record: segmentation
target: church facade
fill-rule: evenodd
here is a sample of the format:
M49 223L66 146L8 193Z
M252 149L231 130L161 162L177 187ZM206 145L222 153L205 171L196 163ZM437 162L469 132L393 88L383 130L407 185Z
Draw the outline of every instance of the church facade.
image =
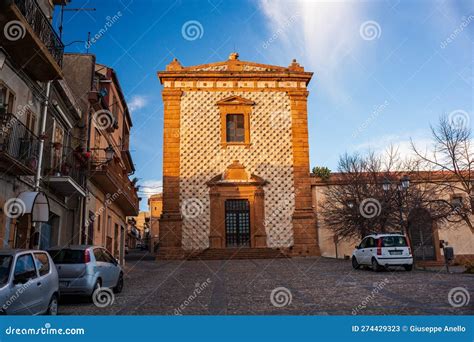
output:
M227 61L188 67L184 67L175 59L158 76L163 86L164 118L163 163L163 210L160 220L160 258L184 258L187 254L201 251L238 248L263 249L279 249L290 255L320 255L315 218L312 202L307 121L307 86L313 76L295 61L287 67L260 64L239 60L238 54L232 53Z

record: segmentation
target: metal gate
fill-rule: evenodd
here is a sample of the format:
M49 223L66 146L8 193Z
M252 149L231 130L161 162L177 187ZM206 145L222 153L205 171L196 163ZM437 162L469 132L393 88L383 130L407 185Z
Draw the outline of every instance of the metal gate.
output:
M226 247L250 247L250 213L248 200L226 200L225 205L226 242Z
M415 209L410 213L409 222L409 230L411 242L413 249L413 255L415 260L436 260L436 256L434 242L432 226L432 220L430 214L426 210L420 209Z

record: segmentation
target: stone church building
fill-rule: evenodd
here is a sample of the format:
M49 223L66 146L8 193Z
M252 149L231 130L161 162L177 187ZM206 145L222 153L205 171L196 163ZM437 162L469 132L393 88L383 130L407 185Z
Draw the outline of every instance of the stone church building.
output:
M307 86L313 76L295 61L284 67L240 61L237 53L232 53L227 61L188 67L184 67L175 59L158 75L163 87L164 114L163 173L163 213L160 220L160 256L166 258L183 257L186 253L212 249L248 247L261 250L279 248L295 255L319 255L311 193L307 119Z
M288 67L261 64L239 60L238 53L232 53L227 61L187 67L182 66L175 58L158 76L163 86L164 117L162 214L159 220L159 259L248 257L307 256L348 257L354 247L355 241L342 242L336 247L332 233L321 220L317 221L317 208L323 197L322 192L328 183L320 182L310 173L307 114L308 85L313 76L294 60ZM455 242L455 249L462 255L474 260L474 235L466 226L449 233L439 233L435 224L426 227L426 232L432 238L420 248L431 252L429 262L443 262L438 246L440 239Z

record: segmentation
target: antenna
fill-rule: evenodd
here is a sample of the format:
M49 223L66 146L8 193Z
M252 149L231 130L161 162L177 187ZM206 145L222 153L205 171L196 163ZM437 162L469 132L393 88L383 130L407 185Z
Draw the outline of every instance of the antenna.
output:
M87 54L89 53L90 43L90 39L91 33L89 30L87 37L87 47L86 52Z
M96 11L96 8L65 8L66 1L61 6L60 16L59 29L59 37L62 41L63 28L64 16L64 12L67 11L75 12L86 11Z

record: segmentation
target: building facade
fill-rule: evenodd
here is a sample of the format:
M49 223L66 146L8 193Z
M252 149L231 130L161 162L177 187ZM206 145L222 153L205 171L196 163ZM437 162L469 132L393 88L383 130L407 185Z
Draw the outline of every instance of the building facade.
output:
M474 261L474 232L464 221L454 222L438 222L432 219L428 211L419 208L410 210L407 216L408 235L411 241L415 262L419 265L442 265L445 261L440 243L453 247L455 256L455 261L462 264ZM321 256L336 258L350 258L355 245L361 242L355 239L339 239L324 221L322 216L318 214L322 203L327 200L326 193L327 187L342 185L341 180L337 173L331 175L330 179L324 180L312 175L312 186L314 208L317 219L317 227L321 252ZM443 193L443 199L450 202L459 197L464 201L470 200L461 194L450 191L446 189ZM433 178L423 173L413 175L414 180L420 187L431 183L426 179ZM474 215L471 215L471 222L474 222Z
M81 142L76 138L82 114L71 91L63 79L62 64L63 44L51 25L54 1L0 1L0 25L2 30L0 52L0 166L1 170L0 185L0 233L3 248L43 248L79 241L78 234L82 219L79 213L85 195L84 166L75 159L73 151ZM33 214L42 210L45 217L40 219Z
M3 247L24 248L45 248L75 244L94 244L106 246L115 256L123 261L125 238L126 216L138 214L138 199L135 186L127 177L135 171L129 150L129 139L132 122L115 70L106 66L97 64L93 55L63 55L64 46L51 24L55 5L63 5L65 1L36 0L0 1L0 26L2 34L0 38L0 173L0 235Z
M114 70L107 66L97 63L94 55L86 54L64 54L64 74L74 93L80 100L82 110L85 114L82 122L83 128L83 139L87 142L83 153L89 160L86 201L83 210L84 224L81 228L81 243L105 246L116 258L123 262L125 253L125 243L127 232L127 216L137 216L139 200L136 187L129 177L135 170L129 149L129 140L132 123L130 114L117 76Z
M334 183L334 175L326 182L310 174L306 100L308 95L307 86L313 76L294 61L287 68L242 61L233 52L227 61L188 67L184 67L175 59L158 75L163 87L164 119L162 213L159 222L159 258L222 257L222 253L209 253L209 251L230 250L234 257L237 250L277 249L289 256L305 256L318 255L343 258L350 256L357 241L341 241L324 223L319 212L326 188ZM444 262L440 242L447 243L454 248L458 261L474 259L474 235L467 225L462 223L450 226L436 224L429 216L415 224L410 223L410 217L427 214L420 212L411 212L408 217L416 263L427 265ZM447 201L457 195L445 193ZM244 257L255 255L244 252ZM151 226L153 232L153 213Z
M150 251L154 252L157 251L159 240L159 230L160 232L159 220L161 216L163 207L163 201L162 194L160 193L149 196L148 203L150 215L150 244L149 242Z
M294 60L288 68L241 61L236 53L232 53L227 61L184 68L176 59L170 63L165 71L158 73L163 89L164 113L163 172L163 211L160 221L160 258L181 258L187 253L193 253L209 249L240 248L278 248L292 255L318 255L319 251L311 198L307 120L307 86L313 76Z

